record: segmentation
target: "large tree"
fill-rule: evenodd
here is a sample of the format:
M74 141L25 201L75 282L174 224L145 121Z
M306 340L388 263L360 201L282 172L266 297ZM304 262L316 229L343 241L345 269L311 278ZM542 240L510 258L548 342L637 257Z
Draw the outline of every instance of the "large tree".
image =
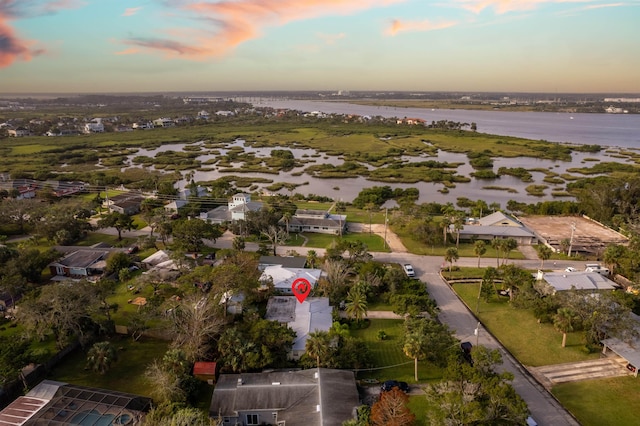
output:
M480 346L473 348L471 354L473 363L462 362L457 355L450 358L442 381L429 386L426 393L431 409L429 419L431 425L460 425L483 424L491 425L496 424L525 424L525 420L528 415L528 407L509 382L514 379L511 373L497 373L494 367L502 362L499 350L489 350Z
M219 227L197 218L193 218L189 220L186 219L175 221L172 227L172 233L176 244L185 250L199 253L204 246L204 240L207 239L215 241L223 234Z
M288 237L288 232L285 230L277 226L271 225L265 230L260 233L266 237L269 242L271 243L272 253L275 257L277 254L277 247L285 243Z
M101 312L101 301L92 284L85 281L81 281L70 285L65 283L51 284L41 288L39 294L22 302L17 313L20 323L24 325L27 331L34 333L41 339L50 331L55 336L58 347L62 348L76 337L83 344L87 342L94 336Z
M183 350L188 360L194 362L206 358L211 346L214 337L219 334L224 323L223 315L218 305L212 298L207 295L194 293L184 297L172 312L171 323L174 334L173 347Z
M408 317L405 321L403 344L403 351L407 357L414 359L414 374L416 382L419 380L418 375L418 361L423 360L427 360L437 365L444 366L448 355L455 345L456 341L448 327L435 321L423 318L412 318Z
M370 421L373 426L410 426L414 424L415 420L415 416L408 407L409 396L396 387L390 391L381 393L379 400L372 405L371 412Z
M122 240L122 231L126 230L131 231L134 227L133 218L130 216L123 213L117 212L111 212L98 221L97 225L101 228L108 228L112 227L116 229L118 236L118 240Z

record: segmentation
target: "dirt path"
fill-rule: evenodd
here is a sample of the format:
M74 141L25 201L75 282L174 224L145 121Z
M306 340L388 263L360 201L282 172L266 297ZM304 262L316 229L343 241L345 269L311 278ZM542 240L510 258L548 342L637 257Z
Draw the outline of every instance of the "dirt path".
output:
M392 252L406 253L408 251L401 241L400 238L387 227L386 232L386 242ZM361 233L369 232L369 224L350 222L348 224L348 228L350 232ZM385 224L371 224L371 232L385 239Z

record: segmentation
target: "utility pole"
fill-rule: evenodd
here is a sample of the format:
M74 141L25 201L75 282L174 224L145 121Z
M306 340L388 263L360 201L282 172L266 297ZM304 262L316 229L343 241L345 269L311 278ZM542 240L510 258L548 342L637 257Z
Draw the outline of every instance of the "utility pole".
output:
M572 222L571 227L571 233L568 252L568 257L571 257L572 247L574 235L574 233L576 229L576 223L574 222Z

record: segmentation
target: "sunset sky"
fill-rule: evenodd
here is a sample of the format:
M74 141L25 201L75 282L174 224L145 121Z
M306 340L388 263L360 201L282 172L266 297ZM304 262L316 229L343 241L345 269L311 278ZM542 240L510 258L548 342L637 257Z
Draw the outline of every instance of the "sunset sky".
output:
M559 0L138 0L0 0L0 93L269 90L334 90L479 91L640 93L640 0L605 1Z

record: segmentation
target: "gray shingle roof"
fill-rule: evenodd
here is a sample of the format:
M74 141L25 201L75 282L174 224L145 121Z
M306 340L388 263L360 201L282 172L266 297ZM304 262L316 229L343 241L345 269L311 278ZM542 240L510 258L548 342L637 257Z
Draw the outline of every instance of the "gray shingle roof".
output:
M260 411L272 411L277 412L278 421L284 421L288 424L311 426L340 426L344 420L352 419L354 408L360 404L353 372L345 370L321 369L310 369L308 370L262 373L222 374L219 378L214 391L210 408L210 416L235 417L239 412Z

